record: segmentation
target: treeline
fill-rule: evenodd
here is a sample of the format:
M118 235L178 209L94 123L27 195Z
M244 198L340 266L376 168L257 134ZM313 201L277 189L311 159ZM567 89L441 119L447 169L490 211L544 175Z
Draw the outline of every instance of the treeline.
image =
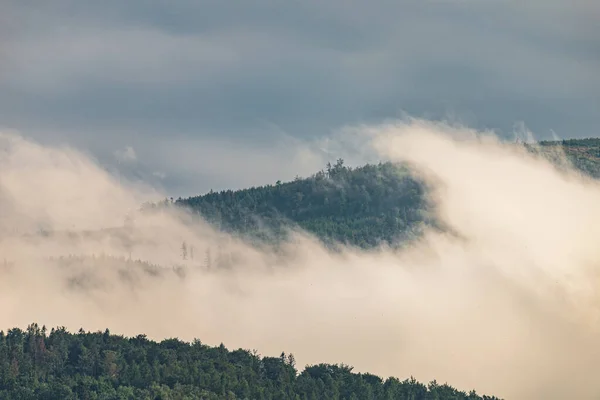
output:
M250 239L276 241L286 238L287 228L296 226L314 234L326 243L343 243L364 247L370 247L385 242L391 244L416 236L422 223L430 223L425 215L424 186L408 173L407 169L397 164L387 163L350 168L340 158L334 165L328 164L326 169L304 179L297 178L293 181L235 191L229 190L176 200L175 204L189 209L222 230L242 235Z
M587 175L597 179L600 178L600 138L586 138L584 139L569 139L557 141L543 141L538 143L541 151L548 155L551 160L558 155L562 157L577 169Z
M278 357L261 357L257 353L241 349L230 351L223 346L212 347L195 340L191 343L170 339L157 343L141 335L129 338L112 334L108 331L91 333L81 330L75 335L61 328L48 331L33 323L25 331L15 328L0 333L0 399L22 400L37 399L104 399L188 399L327 400L389 400L398 399L423 400L496 399L495 397L481 396L475 392L465 393L445 384L441 385L435 382L425 385L412 379L401 381L395 378L382 379L372 374L353 372L350 366L323 364L308 366L300 373L297 369L293 355L283 353Z
M568 148L571 147L579 147L596 148L596 149L600 148L600 138L583 138L579 139L566 139L555 141L541 141L537 143L543 146L563 146Z
M345 165L340 158L334 165L328 164L326 168L307 178L297 178L293 181L235 191L228 190L172 201L176 205L185 207L208 221L221 230L241 235L251 240L274 241L286 239L287 228L298 227L317 236L326 244L343 243L367 248L383 243L395 245L419 236L423 226L436 226L436 222L428 214L424 184L418 179L402 164L388 162L354 168ZM571 139L562 141L540 142L538 146L524 145L531 150L542 153L563 169L565 159L585 174L600 179L600 139Z

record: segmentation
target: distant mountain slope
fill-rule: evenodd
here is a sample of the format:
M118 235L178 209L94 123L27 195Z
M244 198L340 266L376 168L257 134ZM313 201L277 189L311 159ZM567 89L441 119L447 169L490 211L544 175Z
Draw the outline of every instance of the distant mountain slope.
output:
M412 235L418 228L418 223L425 221L423 185L409 175L406 169L390 163L384 163L352 169L344 165L341 159L336 164L307 178L236 191L212 192L206 195L176 200L177 205L187 206L224 230L236 232L249 236L279 238L284 234L282 228L295 224L304 229L315 234L326 242L342 242L365 247L373 246L382 241L391 242Z
M541 151L548 153L563 152L568 160L578 169L584 173L596 179L600 178L600 138L589 138L585 139L573 139L558 141L544 141L539 143Z
M355 168L346 167L341 159L334 165L328 165L325 171L321 171L308 178L236 191L228 190L177 200L176 204L189 208L222 229L256 239L276 239L284 237L284 227L297 226L314 234L326 243L340 242L363 247L371 247L383 242L394 244L419 234L422 224L435 224L427 215L423 184L404 167L398 164L383 163ZM557 162L564 161L564 156L577 168L589 176L600 179L600 139L574 139L565 141L541 142L536 146L526 145L533 152L540 153Z

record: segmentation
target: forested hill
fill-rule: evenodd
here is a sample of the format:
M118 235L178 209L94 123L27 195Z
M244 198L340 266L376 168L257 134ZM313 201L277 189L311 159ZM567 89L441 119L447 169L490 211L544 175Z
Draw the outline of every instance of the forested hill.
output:
M283 353L278 357L262 357L253 352L242 350L229 351L224 346L210 347L197 340L190 344L172 338L156 344L142 335L130 338L114 335L108 331L92 333L81 331L74 335L62 328L49 331L34 324L25 331L14 329L0 333L0 400L27 400L31 399L58 400L92 399L115 400L197 399L212 400L330 400L457 400L496 399L495 397L479 396L475 392L465 393L445 384L431 383L425 386L413 379L401 381L395 378L382 379L369 373L354 373L349 366L323 364L308 366L299 374L293 355Z
M587 138L585 139L571 139L559 141L543 141L539 143L542 152L551 155L557 150L564 152L568 160L577 168L587 175L597 179L600 178L600 138Z
M176 200L176 204L190 208L221 229L241 234L251 238L271 239L284 237L284 227L297 226L315 235L327 243L340 242L369 248L383 242L391 244L401 242L418 234L422 225L434 223L427 216L423 185L402 166L389 163L352 168L346 167L341 159L334 165L328 165L326 169L309 177L288 182L235 191L229 190ZM575 166L592 177L600 178L600 139L575 139L552 142L540 142L538 147L527 145L529 149L556 159L557 150L562 151Z
M334 165L328 165L326 171L320 171L309 178L299 179L289 182L235 191L210 192L206 195L176 200L177 205L189 207L212 223L227 231L237 232L248 236L277 238L284 234L282 228L295 224L307 231L315 234L326 242L342 242L365 247L376 245L382 241L391 242L413 235L418 228L418 223L426 221L423 185L412 177L405 168L389 163L365 166L353 169L344 165L341 159Z

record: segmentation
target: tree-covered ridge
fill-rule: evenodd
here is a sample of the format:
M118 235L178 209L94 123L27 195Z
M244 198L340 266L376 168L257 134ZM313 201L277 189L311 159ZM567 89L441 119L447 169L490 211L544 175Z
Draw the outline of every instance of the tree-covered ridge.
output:
M24 331L16 328L0 333L0 399L22 400L29 399L105 399L188 399L327 400L392 400L396 399L425 400L496 399L495 397L479 396L475 392L465 393L445 384L441 385L434 382L424 385L411 378L403 381L393 378L384 379L368 373L354 373L349 366L323 364L308 366L300 373L296 368L294 356L283 353L278 357L262 357L255 353L241 349L230 351L223 346L209 347L198 340L188 343L175 339L168 339L158 343L150 340L143 335L129 338L112 334L108 331L70 333L63 328L53 329L49 332L33 323Z
M587 175L597 179L600 178L600 138L587 138L585 139L571 139L559 141L543 141L539 143L541 151L549 153L558 151L563 152L569 162L578 169Z
M365 247L376 245L383 241L390 243L409 237L417 231L420 223L426 222L423 185L408 173L407 169L393 163L383 163L355 168L346 167L341 159L334 165L328 164L327 169L304 179L297 178L293 181L235 191L229 190L176 200L177 205L188 207L222 229L251 237L281 238L285 233L285 228L295 225L318 236L326 243L339 242Z
M542 141L538 142L539 145L544 146L562 146L566 148L580 147L593 148L600 148L600 138L582 138L580 139L569 139L550 141Z
M296 226L317 236L326 243L338 242L363 247L371 247L381 243L396 244L418 235L423 224L435 225L435 221L428 218L424 184L403 165L389 162L355 168L346 167L341 159L334 165L328 164L326 169L306 178L297 178L293 181L235 191L228 190L177 200L176 204L190 209L221 229L243 235L249 238L270 239L285 238L285 228ZM564 164L564 157L585 174L600 179L600 139L572 139L563 141L539 142L535 146L525 145L529 150L543 155L558 164Z

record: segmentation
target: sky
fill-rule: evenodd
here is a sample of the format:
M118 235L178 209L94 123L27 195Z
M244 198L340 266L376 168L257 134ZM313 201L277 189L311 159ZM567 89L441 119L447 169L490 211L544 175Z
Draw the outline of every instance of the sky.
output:
M43 144L72 146L96 159L109 170L133 180L143 180L176 197L199 194L212 189L239 188L309 175L340 156L358 163L370 160L354 155L344 146L346 127L411 116L454 121L476 129L493 129L503 138L525 128L541 139L597 136L600 101L600 3L595 0L544 0L518 1L504 0L286 1L106 0L101 2L88 0L2 0L0 6L0 130L17 132Z

